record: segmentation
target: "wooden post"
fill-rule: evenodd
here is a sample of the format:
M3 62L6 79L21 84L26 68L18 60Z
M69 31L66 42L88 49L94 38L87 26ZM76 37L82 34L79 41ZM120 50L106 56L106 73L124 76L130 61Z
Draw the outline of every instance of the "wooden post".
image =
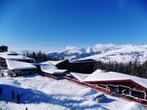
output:
M145 90L144 93L144 99L147 100L147 92Z
M111 92L110 87L109 89L108 85L106 85L106 90L107 92Z
M129 95L132 95L132 92L129 88Z

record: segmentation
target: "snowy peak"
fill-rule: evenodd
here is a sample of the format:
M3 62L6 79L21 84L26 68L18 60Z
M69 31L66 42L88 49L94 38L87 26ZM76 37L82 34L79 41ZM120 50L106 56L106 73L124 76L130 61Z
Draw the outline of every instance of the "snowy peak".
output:
M82 59L89 59L99 60L105 62L110 62L108 61L116 62L120 62L124 63L137 60L137 61L141 62L145 62L143 61L147 60L147 45L131 45L133 44L124 45L106 44L97 44L93 47L79 48L71 46L65 47L67 48L63 51L59 52L48 53L49 56L57 58L63 58L71 60Z
M73 60L77 59L82 58L93 55L98 54L97 50L96 52L95 49L89 47L85 48L81 48L71 47L67 47L64 51L58 52L56 52L48 53L49 56L56 58L62 59L63 58L71 60Z
M99 54L93 55L82 59L92 59L104 62L109 62L109 61L111 62L126 63L130 62L131 60L131 62L138 61L138 63L142 63L146 61L147 59L147 50L146 45L119 45L117 46L116 44L115 48L112 48L112 49L101 54Z

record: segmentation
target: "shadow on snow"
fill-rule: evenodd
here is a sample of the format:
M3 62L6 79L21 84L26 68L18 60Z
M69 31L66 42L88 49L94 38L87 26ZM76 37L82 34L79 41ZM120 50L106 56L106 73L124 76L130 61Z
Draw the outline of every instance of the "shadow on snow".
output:
M0 97L0 101L11 102L15 102L13 103L17 102L17 98L16 97L18 93L20 96L19 102L17 103L28 104L34 103L36 104L41 103L45 103L49 104L58 105L72 109L77 110L92 108L102 108L104 110L108 110L97 103L97 104L83 104L83 102L86 102L86 99L82 98L71 97L67 96L64 94L65 95L60 94L56 94L50 95L52 94L46 94L40 91L29 89L20 88L15 86L8 85L2 84L0 84L0 88L2 88L1 94ZM14 91L13 97L15 98L12 98L12 91Z

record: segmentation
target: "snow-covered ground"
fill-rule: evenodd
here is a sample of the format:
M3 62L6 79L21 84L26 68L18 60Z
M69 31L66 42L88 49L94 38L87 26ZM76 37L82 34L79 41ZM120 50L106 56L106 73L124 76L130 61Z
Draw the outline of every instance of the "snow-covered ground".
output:
M0 85L3 89L3 94L0 98L0 110L25 110L27 106L28 110L146 110L144 107L139 104L134 103L125 101L111 96L107 96L107 99L103 101L105 102L99 103L95 102L97 101L92 100L92 95L96 94L96 91L90 88L79 85L73 82L69 81L65 79L61 80L56 80L38 75L36 74L37 75L32 75L30 76L13 78L11 77L0 77ZM13 90L15 94L20 94L21 98L20 96L21 103L18 103L20 104L15 103L15 99L11 99Z

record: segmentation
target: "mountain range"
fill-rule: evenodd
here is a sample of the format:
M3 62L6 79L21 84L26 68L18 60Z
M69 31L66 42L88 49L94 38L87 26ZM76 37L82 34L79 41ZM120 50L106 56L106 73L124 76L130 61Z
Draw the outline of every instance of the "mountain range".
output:
M130 44L126 45L106 44L97 44L93 47L89 47L81 48L68 46L65 50L58 52L49 52L47 53L49 57L50 56L55 58L64 59L74 60L81 59L93 59L98 61L107 62L112 62L125 63L137 61L137 62L142 63L147 60L147 45L134 45Z

